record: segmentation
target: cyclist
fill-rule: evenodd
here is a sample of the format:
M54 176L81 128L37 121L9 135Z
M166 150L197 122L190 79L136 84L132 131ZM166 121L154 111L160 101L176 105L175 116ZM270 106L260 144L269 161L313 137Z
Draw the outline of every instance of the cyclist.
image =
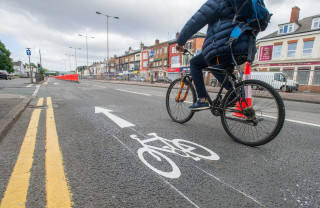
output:
M208 66L213 66L216 68L226 69L232 63L232 59L230 47L226 44L234 27L231 20L235 17L235 12L228 0L207 0L185 25L178 36L177 43L177 52L183 52L185 43L196 33L205 26L208 25L207 34L202 49L202 53L194 57L190 62L190 68L192 77L197 91L198 99L194 104L189 107L192 110L201 110L209 108L209 104L206 100L206 91L203 78L202 69ZM246 56L248 53L248 36L243 33L234 45L232 49L233 54L235 57ZM226 75L217 74L213 74L221 84L222 83ZM224 88L228 90L232 87L231 83L228 81Z

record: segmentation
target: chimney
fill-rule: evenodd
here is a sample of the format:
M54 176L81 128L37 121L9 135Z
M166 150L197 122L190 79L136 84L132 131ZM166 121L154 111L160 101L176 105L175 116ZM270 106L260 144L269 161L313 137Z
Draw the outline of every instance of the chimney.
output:
M159 45L159 40L157 38L155 41L155 45Z
M142 51L144 47L144 45L141 41L140 46L140 50Z
M297 23L298 25L299 18L300 8L296 6L294 7L293 7L291 12L290 23Z
M132 49L130 46L128 51L129 53Z
M176 38L177 40L179 36L179 32L177 32L176 34Z

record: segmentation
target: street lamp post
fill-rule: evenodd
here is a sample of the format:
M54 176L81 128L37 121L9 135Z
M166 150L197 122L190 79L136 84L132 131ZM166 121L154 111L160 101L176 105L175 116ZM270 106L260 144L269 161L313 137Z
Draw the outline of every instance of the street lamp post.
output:
M75 57L76 69L77 71L77 59L76 52L77 48L79 50L81 50L81 48L78 48L68 47L75 50Z
M69 57L70 71L71 73L71 61L70 57L75 55L72 55L64 54Z
M108 27L109 27L108 25L108 21L109 17L111 17L115 19L119 19L120 18L115 16L111 16L98 12L97 10L96 14L102 15L106 17L107 19L107 60L109 64L109 45L108 30L109 30ZM108 74L108 78L109 78L110 70L110 68L107 64L108 69L107 67Z
M89 38L93 38L95 37L91 37L79 34L79 36L87 38L86 39L86 43L87 57L87 69L88 67L88 43L87 39Z

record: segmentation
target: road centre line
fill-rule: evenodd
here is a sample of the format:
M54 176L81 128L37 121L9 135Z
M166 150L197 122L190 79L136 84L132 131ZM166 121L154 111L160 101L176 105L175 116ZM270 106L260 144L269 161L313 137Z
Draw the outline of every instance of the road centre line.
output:
M32 96L33 97L35 97L37 94L40 88L40 85L36 85L36 88Z
M51 97L48 97L47 100L48 110L47 108L46 123L46 152L45 156L46 176L47 205L48 208L55 207L72 207L73 203L71 200L71 194L68 187L63 165L63 159L59 145L58 137L56 127L52 105Z
M173 189L177 192L184 198L188 201L193 205L198 208L200 207L198 206L186 196L175 187L167 181L161 176L156 173L155 173L159 178L167 184L169 184L172 189ZM112 135L115 139L131 152L134 156L140 160L136 154L127 146L118 138L116 136ZM132 128L131 128L131 129L135 130Z
M0 208L15 207L20 207L18 206L24 207L27 199L27 194L29 185L30 175L31 175L30 171L32 167L33 161L33 157L35 146L38 126L40 117L41 109L35 109L32 114L28 128L24 139L14 168L12 173L3 198L0 205ZM37 106L42 106L44 99L40 98L37 103Z
M255 199L249 195L239 190L223 181L219 178L209 173L202 169L197 166L195 166L196 168L213 178L221 183L234 190L248 198L252 200L256 203L263 207L267 207L266 206Z
M137 92L124 90L120 89L116 89L116 90L130 93L138 94L148 96L152 96L149 94L141 93Z

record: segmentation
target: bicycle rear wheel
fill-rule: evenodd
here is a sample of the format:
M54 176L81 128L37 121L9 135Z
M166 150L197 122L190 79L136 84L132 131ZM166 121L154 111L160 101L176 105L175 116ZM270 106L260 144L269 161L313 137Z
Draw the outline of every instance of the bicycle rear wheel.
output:
M181 92L179 100L177 102L177 98L180 91L181 85L181 78L174 80L170 85L167 91L166 98L166 105L167 111L170 117L176 122L180 123L184 123L188 121L193 117L194 113L194 112L189 109L188 107L193 104L196 100L196 93L194 88L192 84L187 80L185 82Z
M278 135L282 128L285 120L285 107L282 99L278 92L270 85L264 82L257 80L247 80L236 85L235 90L232 89L227 92L222 102L222 106L224 110L221 115L221 119L224 129L231 138L237 142L250 146L257 146L265 144L273 140ZM245 89L246 99L247 103L241 101L242 103L243 111L238 100L236 107L229 107L231 99L235 95L235 91L241 94L245 94L243 89ZM260 89L258 90L252 90L254 89ZM248 103L249 106L245 105Z

